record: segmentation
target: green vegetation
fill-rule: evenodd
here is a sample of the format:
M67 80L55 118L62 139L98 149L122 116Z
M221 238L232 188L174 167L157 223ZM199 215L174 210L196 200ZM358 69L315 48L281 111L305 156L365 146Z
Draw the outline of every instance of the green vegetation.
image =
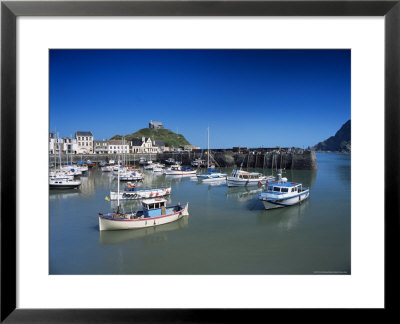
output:
M326 140L317 144L312 148L316 151L329 151L349 153L351 150L351 120L349 120L337 131L335 135L330 137Z
M156 129L144 128L134 133L130 134L124 136L126 140L130 141L134 138L141 138L143 137L150 138L155 141L160 141L164 142L166 146L171 147L178 147L186 145L190 145L183 135L174 133L170 130L166 129ZM121 135L116 135L111 138L116 140L121 139L124 137Z

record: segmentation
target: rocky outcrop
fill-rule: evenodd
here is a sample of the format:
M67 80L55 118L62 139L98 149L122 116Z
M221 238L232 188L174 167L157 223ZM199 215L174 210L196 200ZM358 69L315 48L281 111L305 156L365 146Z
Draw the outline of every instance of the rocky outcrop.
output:
M313 150L318 151L327 151L347 153L351 153L351 120L349 120L337 131L335 135L330 137L326 140L317 144L313 148Z

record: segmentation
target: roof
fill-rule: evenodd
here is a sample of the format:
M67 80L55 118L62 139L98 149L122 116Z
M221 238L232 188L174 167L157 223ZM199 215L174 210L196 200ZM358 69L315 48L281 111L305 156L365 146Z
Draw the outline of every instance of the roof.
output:
M93 136L92 132L88 131L76 131L76 136Z
M302 185L300 183L292 182L277 182L271 181L267 183L269 184L268 185L272 186L283 187L293 187L298 185Z
M142 146L142 142L143 143L141 138L132 138L131 142L132 144L132 146Z
M125 142L122 140L109 140L108 143L109 141L109 145L129 145L129 141L125 141Z
M167 200L163 198L154 198L150 199L144 199L143 198L142 203L147 204L157 203L162 202L166 202Z

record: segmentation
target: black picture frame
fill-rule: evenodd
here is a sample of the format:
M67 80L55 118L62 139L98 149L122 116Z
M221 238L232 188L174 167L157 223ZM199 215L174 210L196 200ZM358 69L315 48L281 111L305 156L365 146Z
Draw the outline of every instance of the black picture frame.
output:
M395 266L399 253L399 215L400 208L399 179L400 75L400 0L362 1L337 1L333 0L295 1L262 0L258 1L188 1L179 1L1 1L1 318L1 322L10 323L78 323L99 322L103 323L182 322L235 322L245 318L249 320L264 316L267 310L223 309L69 309L16 309L16 239L16 163L17 159L16 150L16 19L20 16L382 16L385 20L385 154L385 206L385 310L378 310L380 315L384 312L396 310L396 295L399 281Z

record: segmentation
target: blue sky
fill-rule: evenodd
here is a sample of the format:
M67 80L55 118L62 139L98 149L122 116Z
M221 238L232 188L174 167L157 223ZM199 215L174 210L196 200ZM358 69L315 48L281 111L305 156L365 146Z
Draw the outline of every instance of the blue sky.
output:
M191 144L205 148L207 144L207 127L210 126L210 146L214 148L229 148L233 146L262 147L304 147L311 146L333 135L351 117L351 50L50 50L50 131L56 131L62 137L74 135L75 130L91 131L98 140L107 139L116 134L126 135L148 126L150 120L163 122L166 128L184 135Z

